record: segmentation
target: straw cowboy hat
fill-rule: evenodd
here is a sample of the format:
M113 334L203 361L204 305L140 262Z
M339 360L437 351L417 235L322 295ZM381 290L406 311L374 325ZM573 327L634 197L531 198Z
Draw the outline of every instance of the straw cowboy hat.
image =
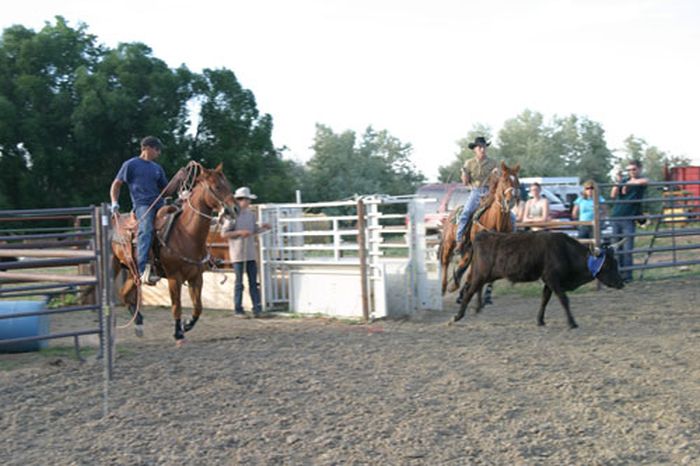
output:
M482 146L486 147L490 146L490 142L487 142L485 138L480 136L475 138L474 142L469 143L468 145L469 149L473 149L478 146Z
M242 198L253 199L257 199L257 195L251 194L250 189L247 187L241 187L236 190L234 194L234 198L238 199Z

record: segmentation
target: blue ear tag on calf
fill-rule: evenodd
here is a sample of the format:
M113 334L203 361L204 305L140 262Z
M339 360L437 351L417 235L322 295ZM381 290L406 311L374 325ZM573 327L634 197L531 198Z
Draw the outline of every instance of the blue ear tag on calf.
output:
M602 268L605 261L605 253L602 253L598 256L589 255L587 259L587 265L591 275L595 278Z

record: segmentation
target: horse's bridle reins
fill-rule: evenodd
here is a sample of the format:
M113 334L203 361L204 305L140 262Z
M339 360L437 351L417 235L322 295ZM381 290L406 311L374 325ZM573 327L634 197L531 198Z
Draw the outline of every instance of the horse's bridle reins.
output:
M515 186L510 186L501 192L499 191L495 192L495 197L494 201L497 202L500 208L500 212L502 215L509 214L512 209L517 201L517 196L512 196L509 202L506 198L507 193L516 192ZM477 219L475 219L475 223L478 224L481 229L489 231L492 229L487 228ZM508 175L512 179L513 175Z
M217 202L219 208L225 211L231 210L231 208L226 205L225 200L220 197L211 187L209 181L205 179L202 179L202 183L203 183L206 190ZM201 211L195 207L191 202L191 193L184 196L189 207L197 214L207 219L211 220L216 218L215 216L209 215Z

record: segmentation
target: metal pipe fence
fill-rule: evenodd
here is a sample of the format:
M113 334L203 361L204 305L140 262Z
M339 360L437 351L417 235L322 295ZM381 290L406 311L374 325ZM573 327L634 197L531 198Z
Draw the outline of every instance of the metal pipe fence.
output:
M100 207L89 207L54 209L0 210L0 278L0 302L21 297L26 300L46 300L48 308L37 311L21 311L0 314L0 326L5 319L19 319L37 316L46 317L90 312L98 314L98 326L76 323L71 329L35 335L13 337L0 340L0 350L16 343L72 338L77 359L83 361L80 345L80 337L96 335L100 341L98 358L102 360L104 370L103 413L107 415L109 383L113 375L115 318L111 312L111 282L109 278L111 261L109 209L105 204ZM74 304L87 294L92 289L93 303ZM58 224L54 226L46 226L46 222ZM46 274L47 269L55 271ZM37 227L38 222L44 226Z
M676 268L683 271L694 270L693 267L700 265L700 196L694 195L700 185L700 181L678 181L658 182L650 181L646 186L644 196L639 199L623 199L611 197L612 188L616 186L620 189L622 185L610 184L599 184L595 186L596 217L594 221L596 238L596 244L619 241L624 238L625 242L618 252L621 273L631 280L633 272L637 273L639 279L643 279L646 270L665 268ZM598 204L599 194L605 199L599 206L607 206L607 215L602 214Z

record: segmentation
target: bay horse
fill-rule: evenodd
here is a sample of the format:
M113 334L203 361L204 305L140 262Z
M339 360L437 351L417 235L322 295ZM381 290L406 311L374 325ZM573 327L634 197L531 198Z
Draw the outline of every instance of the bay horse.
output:
M162 274L167 278L175 329L174 338L179 345L185 341L185 333L194 327L202 312L202 275L210 259L206 243L210 228L213 210L222 210L232 218L236 219L236 208L231 186L222 170L222 163L214 169L207 169L195 162L190 162L187 167L193 175L193 185L181 195L184 199L181 213L174 219L167 238L162 238L158 231L154 232L154 240L158 242L158 260ZM136 324L143 322L138 309L137 283L138 277L134 267L135 247L125 248L123 242L113 239L114 267L115 275L122 267L130 271L119 293L122 300L132 312L136 312ZM183 326L181 322L181 287L186 281L193 306L192 317ZM163 218L173 210L172 205L159 208L155 222L156 230ZM173 179L184 173L182 168Z
M512 223L511 210L517 203L520 193L518 174L520 170L519 163L510 169L503 161L499 171L494 170L489 179L489 191L482 199L480 205L467 226L466 235L461 253L461 257L453 275L453 280L448 289L448 269L453 259L453 253L460 238L456 238L457 228L456 217L460 209L454 209L443 222L441 242L438 251L438 255L441 265L441 289L443 296L446 290L452 292L457 290L462 277L470 262L472 241L478 232L484 230L502 232L511 232L514 226ZM481 215L475 218L478 211L482 211Z

